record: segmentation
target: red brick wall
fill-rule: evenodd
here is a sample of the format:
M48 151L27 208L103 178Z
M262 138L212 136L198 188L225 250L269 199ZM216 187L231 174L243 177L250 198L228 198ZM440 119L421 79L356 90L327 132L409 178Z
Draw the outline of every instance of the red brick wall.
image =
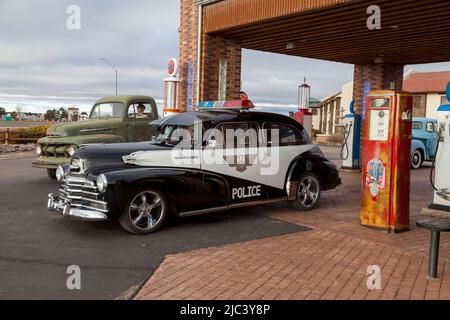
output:
M194 0L181 0L180 3L180 49L180 55L179 59L180 67L180 78L181 82L179 85L178 104L179 104L178 108L185 111L187 107L188 85L187 87L188 75L188 66L189 62L193 62L194 66L194 78L193 91L194 103L195 105L196 89L197 51L198 10L195 4Z
M224 38L220 36L206 34L203 39L203 46L201 93L202 100L211 101L218 100L219 92L219 68L220 60L227 60L227 89L226 100L230 100L239 99L239 95L241 87L241 72L242 50L240 43L234 40Z
M242 49L238 41L211 34L203 34L202 39L202 55L200 87L200 101L218 100L219 91L219 65L221 60L227 60L227 100L238 99L241 86L241 71ZM188 79L188 66L189 62L193 62L195 75L194 84L194 104L196 103L197 59L198 14L198 10L194 0L181 0L180 47L180 79L181 81L179 89L179 108L184 111L187 106L188 87L187 83Z
M391 89L390 85L394 82L395 90L402 90L403 84L404 65L390 64L368 64L366 65L355 65L354 74L354 90L353 95L355 102L355 108L357 113L361 113L362 111L364 92L364 81L369 80L371 83L371 90L378 90Z

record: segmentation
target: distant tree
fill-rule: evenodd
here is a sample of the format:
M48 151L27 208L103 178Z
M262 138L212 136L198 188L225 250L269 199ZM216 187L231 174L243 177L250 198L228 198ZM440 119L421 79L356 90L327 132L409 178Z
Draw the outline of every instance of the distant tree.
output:
M0 117L6 115L6 109L2 107L0 107Z
M47 111L44 116L44 120L49 121L54 121L58 120L57 114L57 110L55 109L51 110L47 110Z
M67 111L67 110L62 107L58 110L58 117L59 115L58 119L61 120L68 120L69 116L68 112Z
M23 107L19 106L16 106L15 110L18 115L21 115L23 112Z
M17 120L19 115L18 114L17 112L13 112L12 111L11 116L14 120Z
M78 121L79 118L80 120L80 116L78 112L74 112L73 114L72 112L72 119L69 120L71 121Z

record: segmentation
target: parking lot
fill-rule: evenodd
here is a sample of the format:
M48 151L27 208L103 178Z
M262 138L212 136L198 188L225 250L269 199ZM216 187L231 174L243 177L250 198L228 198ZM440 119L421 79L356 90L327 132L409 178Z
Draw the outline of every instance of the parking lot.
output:
M233 211L226 214L219 214L172 221L165 229L153 235L140 237L127 234L115 223L87 223L67 221L46 209L47 195L58 188L58 183L48 180L45 171L30 168L34 155L26 154L18 154L0 157L0 299L115 299L146 280L167 254L185 252L190 250L271 237L303 231L304 227L288 222L283 222L261 215L264 209L260 208ZM65 273L70 265L80 266L82 273L82 290L73 291L67 290L66 281L69 276Z

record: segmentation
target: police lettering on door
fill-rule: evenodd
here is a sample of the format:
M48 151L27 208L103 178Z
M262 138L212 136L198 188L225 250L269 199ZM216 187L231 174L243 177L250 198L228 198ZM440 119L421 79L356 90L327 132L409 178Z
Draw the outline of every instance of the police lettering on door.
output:
M233 188L232 191L232 198L233 200L238 199L245 199L255 197L259 197L262 195L261 191L262 185L257 185L259 186L253 186L237 188Z

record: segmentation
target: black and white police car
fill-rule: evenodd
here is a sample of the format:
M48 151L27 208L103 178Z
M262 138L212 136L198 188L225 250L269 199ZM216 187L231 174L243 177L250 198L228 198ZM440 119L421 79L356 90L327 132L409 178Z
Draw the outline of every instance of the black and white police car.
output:
M285 201L298 211L313 210L319 201L322 191L336 188L341 182L337 167L325 157L298 122L288 117L276 114L252 111L253 105L250 101L219 102L208 102L199 104L199 111L181 114L158 120L149 125L158 126L159 134L152 142L84 146L75 153L69 166L58 167L57 178L61 185L57 195L49 194L48 209L59 213L68 218L90 221L102 221L117 218L124 229L133 234L146 234L154 232L161 227L169 215L184 217Z

